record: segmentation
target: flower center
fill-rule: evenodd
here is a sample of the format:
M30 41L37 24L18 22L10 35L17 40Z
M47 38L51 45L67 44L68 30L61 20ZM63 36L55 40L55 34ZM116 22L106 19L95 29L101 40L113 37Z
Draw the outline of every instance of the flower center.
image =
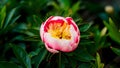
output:
M70 25L68 23L64 22L63 24L59 23L51 23L50 22L48 32L52 35L50 36L60 39L67 39L67 40L71 39L70 29Z

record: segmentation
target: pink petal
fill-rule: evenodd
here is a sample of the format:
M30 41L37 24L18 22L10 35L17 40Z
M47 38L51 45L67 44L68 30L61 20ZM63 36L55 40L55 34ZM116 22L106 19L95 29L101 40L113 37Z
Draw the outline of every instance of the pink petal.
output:
M77 33L72 25L70 27L71 39L71 45L73 49L73 50L77 48L80 38L80 34L79 36L78 31Z
M67 22L64 17L58 16L53 17L51 20L56 20L60 19L66 22Z
M49 33L45 33L44 36L44 38L45 42L49 44L48 46L56 50L59 50L64 52L68 52L72 51L77 48L79 42L80 41L76 42L76 39L79 40L79 36L80 37L76 31L75 30L73 26L71 24L70 31L72 37L71 40L61 39L59 39L52 37L51 36Z
M46 49L50 52L53 53L58 53L60 52L56 50L48 47L48 44L45 44Z
M72 24L75 30L78 31L78 28L76 24L71 17L67 17L65 18L69 24Z
M50 44L48 46L54 49L62 51L71 51L72 49L70 45L70 40L60 39L59 39L52 37L50 37L52 36L48 33L43 34L46 35L44 37L45 43Z
M40 28L40 33L41 39L43 42L44 30L44 25L43 22Z
M50 24L48 22L54 17L52 16L50 16L44 23L44 31L47 32L47 26Z
M48 27L51 22L53 21L53 24L56 20L56 22L60 23L64 22L62 23L67 22L64 17L56 16L52 16L50 17L45 21L44 26L44 31L47 32Z

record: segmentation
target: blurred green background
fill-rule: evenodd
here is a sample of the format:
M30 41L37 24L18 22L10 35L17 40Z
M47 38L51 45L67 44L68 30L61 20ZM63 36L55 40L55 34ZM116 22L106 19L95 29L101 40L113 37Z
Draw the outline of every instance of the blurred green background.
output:
M67 0L0 0L0 68L42 68L40 67L47 68L77 68L120 68L120 16L120 1L118 0ZM45 47L43 42L42 42L39 34L39 30L41 23L43 23L49 16L55 16L72 17L77 24L79 28L81 35L80 42L77 49L74 51L69 53L65 53L61 52L61 63L59 66L59 54L53 54L48 52Z

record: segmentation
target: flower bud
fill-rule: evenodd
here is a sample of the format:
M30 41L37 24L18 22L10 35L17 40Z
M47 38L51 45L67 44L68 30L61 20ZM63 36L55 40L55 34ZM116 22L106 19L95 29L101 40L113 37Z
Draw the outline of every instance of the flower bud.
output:
M49 17L44 23L43 22L40 28L40 33L41 39L44 43L47 50L52 53L59 53L59 51L66 52L70 52L76 49L79 43L80 37L80 32L76 24L71 17L66 17L66 18L58 16L53 16Z
M114 9L113 6L107 5L109 6L105 6L105 11L109 14L113 14L114 13Z
M101 32L101 36L104 36L105 35L107 31L107 27L104 27Z

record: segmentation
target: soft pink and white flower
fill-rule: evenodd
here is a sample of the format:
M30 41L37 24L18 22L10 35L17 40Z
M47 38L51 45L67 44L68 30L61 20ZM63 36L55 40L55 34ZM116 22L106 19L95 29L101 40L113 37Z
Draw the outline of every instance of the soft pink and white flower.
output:
M80 37L80 32L76 24L71 17L66 17L66 18L59 16L53 16L49 17L44 23L43 22L40 28L40 35L42 40L45 44L46 49L50 52L53 53L58 53L59 51L66 52L70 52L76 49L79 43Z

